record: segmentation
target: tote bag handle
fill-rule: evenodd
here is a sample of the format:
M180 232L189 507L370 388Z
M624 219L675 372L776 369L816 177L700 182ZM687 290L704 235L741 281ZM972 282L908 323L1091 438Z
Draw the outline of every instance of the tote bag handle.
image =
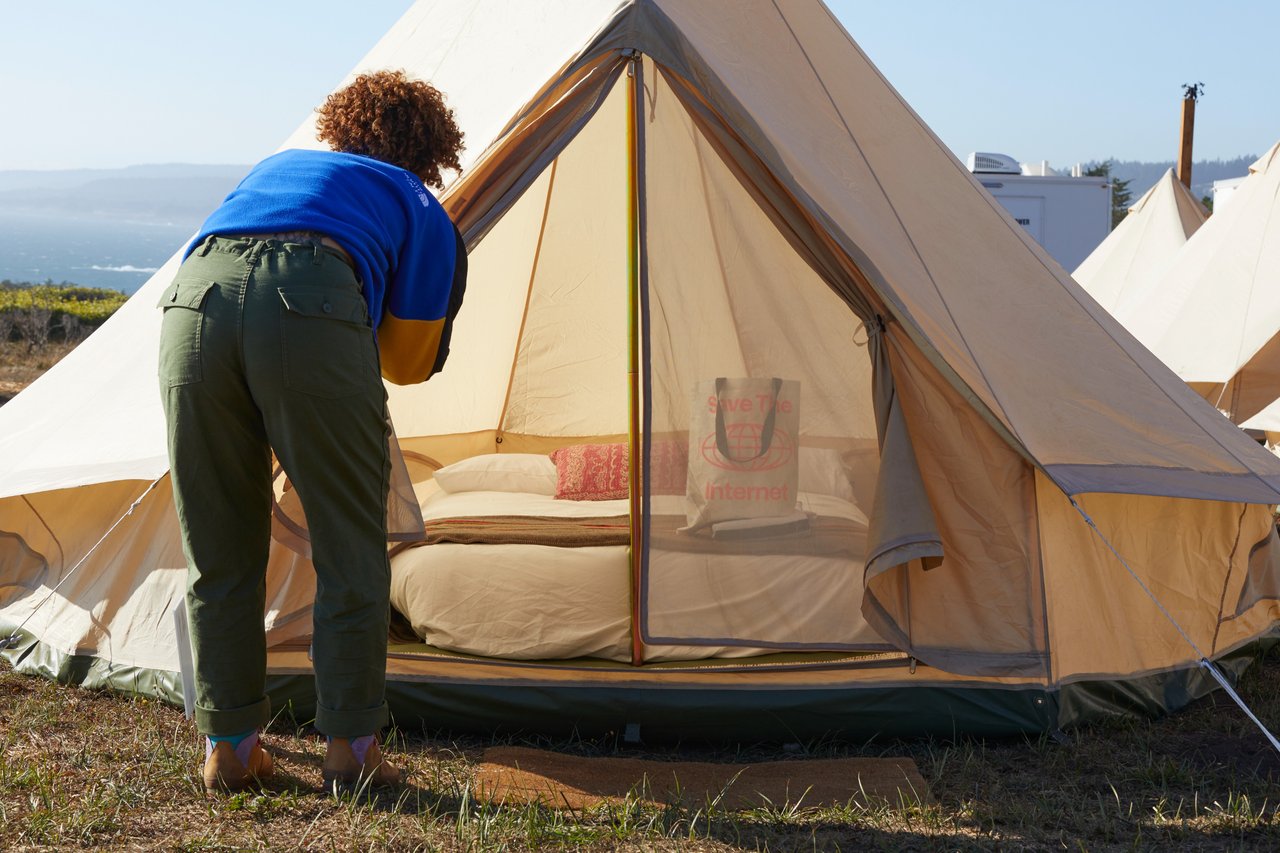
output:
M715 381L717 407L715 418L716 447L721 456L728 461L740 464L759 459L767 454L773 441L778 398L780 394L783 379L772 378L773 398L762 427L760 450L756 455L737 459L730 453L724 417L724 408L722 398L725 377L718 377Z

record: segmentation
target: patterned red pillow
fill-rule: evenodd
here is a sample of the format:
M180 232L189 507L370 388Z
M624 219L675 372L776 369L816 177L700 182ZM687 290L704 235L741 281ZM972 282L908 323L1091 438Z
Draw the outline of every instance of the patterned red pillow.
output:
M556 464L557 475L556 498L572 500L605 500L626 499L629 495L628 448L625 443L607 444L580 444L559 449L551 453L551 459Z

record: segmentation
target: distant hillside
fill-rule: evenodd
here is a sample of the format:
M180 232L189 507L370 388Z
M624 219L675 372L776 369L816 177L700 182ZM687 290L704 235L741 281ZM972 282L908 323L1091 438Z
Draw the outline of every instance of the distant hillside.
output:
M0 171L0 209L8 213L27 213L85 218L109 217L116 219L162 221L198 224L215 207L249 170L249 165L207 165L168 164L136 166L120 169L33 171Z
M86 218L109 218L179 223L195 228L249 170L250 165L212 165L166 164L134 166L120 169L92 169L44 171L0 171L0 211ZM1194 162L1192 191L1198 197L1210 194L1213 181L1244 176L1258 155L1248 154L1229 160L1209 160ZM1112 174L1121 180L1129 180L1133 198L1138 199L1174 162L1113 161ZM1096 160L1083 164L1088 168L1099 164Z
M1211 194L1213 181L1247 176L1249 166L1258 159L1259 154L1248 154L1229 160L1206 160L1193 162L1191 191L1197 199ZM1135 201L1156 183L1166 170L1177 167L1174 161L1161 162L1117 161L1112 160L1112 175L1118 179L1130 181L1129 188ZM1099 165L1100 161L1093 161L1085 164L1088 169Z

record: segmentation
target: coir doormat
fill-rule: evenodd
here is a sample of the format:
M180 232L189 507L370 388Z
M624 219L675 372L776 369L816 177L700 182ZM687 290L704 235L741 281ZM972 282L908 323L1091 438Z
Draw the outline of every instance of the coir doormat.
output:
M848 804L901 806L932 802L928 789L913 759L896 757L796 760L733 764L664 761L608 757L581 757L522 747L497 747L486 750L475 778L474 793L478 799L498 803L540 803L548 807L577 809L632 799L659 805L678 803L702 808L710 804L722 809L843 806Z

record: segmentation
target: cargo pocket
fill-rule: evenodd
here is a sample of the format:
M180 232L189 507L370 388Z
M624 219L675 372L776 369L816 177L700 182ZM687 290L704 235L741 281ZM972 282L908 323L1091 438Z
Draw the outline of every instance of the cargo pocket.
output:
M318 397L338 398L356 395L380 385L373 334L365 301L360 294L346 289L312 288L279 288L282 301L282 355L285 386L290 389Z
M201 340L204 322L203 304L208 293L216 284L211 281L187 278L177 280L166 289L158 304L164 311L161 330L159 361L159 376L162 384L169 387L200 382L203 378Z

